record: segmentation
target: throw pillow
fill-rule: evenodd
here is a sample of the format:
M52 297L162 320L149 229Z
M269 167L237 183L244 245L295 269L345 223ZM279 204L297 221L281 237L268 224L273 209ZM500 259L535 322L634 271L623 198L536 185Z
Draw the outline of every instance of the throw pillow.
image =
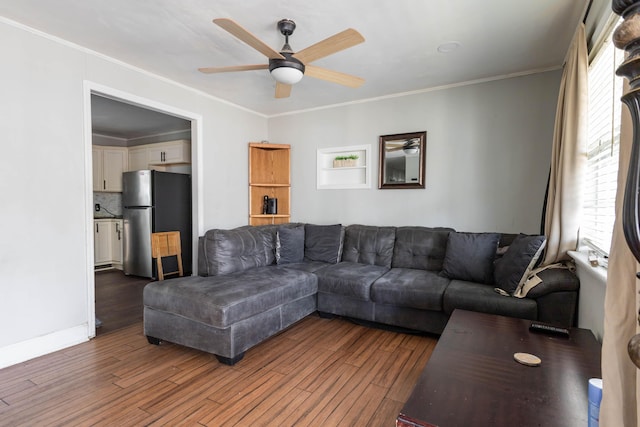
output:
M288 264L302 262L304 257L305 237L305 232L304 225L300 225L293 227L278 227L276 237L276 261L278 265Z
M545 236L530 236L521 234L512 242L504 256L495 263L494 277L496 285L510 295L514 293L521 283L525 281L530 272L536 264L545 246L546 242Z
M343 236L344 231L341 224L329 225L321 225L305 224L305 235L304 260L317 261L335 264L340 261L342 248Z
M448 237L446 251L443 266L442 274L447 278L490 284L493 280L493 263L496 253L500 236L498 233L477 233L451 232Z
M223 275L252 268L269 265L274 262L274 254L272 248L272 235L264 229L257 227L242 227L230 230L213 229L206 232L203 246L208 275Z

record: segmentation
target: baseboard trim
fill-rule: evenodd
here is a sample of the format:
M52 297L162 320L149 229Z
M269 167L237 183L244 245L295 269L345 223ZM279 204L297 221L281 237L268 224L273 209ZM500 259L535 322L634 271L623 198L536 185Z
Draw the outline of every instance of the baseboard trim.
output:
M85 324L31 339L21 342L0 348L0 369L13 365L47 354L75 345L88 341L88 326Z

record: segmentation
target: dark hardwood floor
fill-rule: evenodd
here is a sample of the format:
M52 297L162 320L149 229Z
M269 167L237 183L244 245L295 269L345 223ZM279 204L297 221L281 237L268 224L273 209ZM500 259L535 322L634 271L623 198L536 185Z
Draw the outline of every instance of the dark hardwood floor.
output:
M323 319L314 314L246 352L245 358L234 366L221 365L211 354L168 343L158 346L149 344L143 334L142 319L142 289L149 279L125 276L121 271L96 272L96 312L103 322L96 339L0 370L0 426L228 426L393 426L398 413L408 398L436 344L436 338L375 329L340 319Z
M95 285L96 317L102 322L102 326L95 331L97 336L140 322L143 316L142 292L144 287L151 279L134 276L126 276L121 270L104 270L95 273Z
M243 360L233 366L222 365L211 354L168 343L159 346L148 344L139 321L130 326L118 329L82 344L0 370L0 426L314 426L393 426L397 415L406 401L431 354L436 343L436 338L387 331L365 327L340 319L324 319L312 314L290 328L247 351Z

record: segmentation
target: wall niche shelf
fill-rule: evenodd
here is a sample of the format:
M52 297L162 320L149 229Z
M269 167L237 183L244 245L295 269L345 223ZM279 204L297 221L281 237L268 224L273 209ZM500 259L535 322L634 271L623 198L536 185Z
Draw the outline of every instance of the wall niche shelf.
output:
M371 188L371 170L370 166L371 152L371 145L356 145L352 146L346 146L317 149L317 189L364 189ZM338 166L334 167L334 160L338 157L352 156L353 155L358 156L354 166Z

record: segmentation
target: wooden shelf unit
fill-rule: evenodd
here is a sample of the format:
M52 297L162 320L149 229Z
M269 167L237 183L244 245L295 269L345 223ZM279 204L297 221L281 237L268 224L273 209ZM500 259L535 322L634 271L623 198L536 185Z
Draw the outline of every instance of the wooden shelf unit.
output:
M256 143L249 143L249 225L278 224L290 222L290 145L286 144ZM277 199L277 214L263 214L263 199L265 195Z

